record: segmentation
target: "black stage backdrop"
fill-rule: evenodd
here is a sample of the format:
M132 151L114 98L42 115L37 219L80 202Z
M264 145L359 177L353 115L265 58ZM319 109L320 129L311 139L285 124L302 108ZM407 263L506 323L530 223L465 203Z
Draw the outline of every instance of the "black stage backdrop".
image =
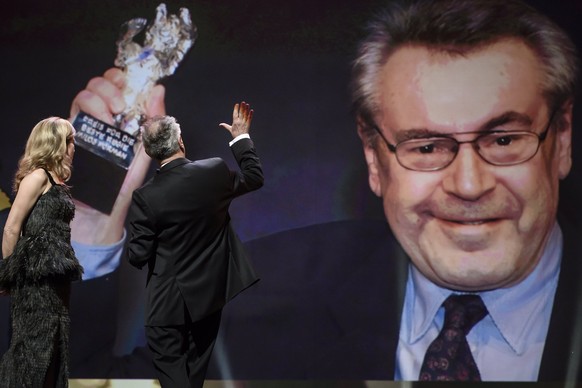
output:
M166 111L180 121L189 159L219 156L236 167L227 145L230 136L217 123L231 120L232 103L242 100L249 102L255 111L252 134L264 167L266 183L262 189L235 201L231 209L234 225L243 241L249 241L282 231L340 220L384 219L380 201L368 189L366 166L350 108L348 89L350 63L357 41L363 34L362 24L387 1L377 0L300 0L283 2L268 0L207 0L187 1L167 0L168 13L177 13L180 7L187 7L198 30L198 39L174 75L162 81L166 88ZM149 0L22 0L2 3L0 15L0 109L2 120L0 148L0 189L12 199L11 181L30 129L41 119L54 115L68 118L71 101L90 79L110 68L116 55L116 40L123 22L136 17L154 18L159 1ZM108 304L110 315L97 317L109 322L116 321L117 339L114 345L104 340L99 347L113 346L118 355L126 354L143 345L141 306L145 274L132 269L122 260L119 268L108 278L110 289L98 295L84 294L86 310L73 312L72 355L81 354L89 329L75 325L75 316L91 314L96 305ZM540 0L530 2L553 18L573 36L578 45L582 45L581 30L576 25L582 18L582 3L578 0L550 2ZM581 149L576 127L574 137L575 169L562 187L563 202L576 199L579 188L577 150ZM0 354L6 349L8 341L8 298L0 298ZM73 367L73 377L98 377L82 368ZM81 166L75 166L74 174L85 175ZM576 111L575 127L579 126L579 115ZM73 365L82 364L82 360L73 360Z

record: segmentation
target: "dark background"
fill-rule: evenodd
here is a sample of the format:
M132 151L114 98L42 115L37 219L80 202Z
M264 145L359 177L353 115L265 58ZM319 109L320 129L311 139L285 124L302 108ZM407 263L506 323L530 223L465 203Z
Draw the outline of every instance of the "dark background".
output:
M174 75L162 81L167 87L166 103L167 113L176 116L183 128L188 158L202 158L217 155L233 163L228 146L229 135L217 123L231 120L232 103L243 99L251 103L255 113L251 135L255 141L265 168L266 186L258 192L236 201L232 209L233 219L243 240L257 237L281 230L332 220L372 214L365 174L365 166L349 109L347 86L350 59L360 26L378 1L322 1L271 2L270 1L167 1L168 13L177 13L180 6L189 7L193 22L198 26L198 39ZM112 66L116 53L116 42L120 24L134 17L154 18L157 1L88 1L76 3L63 1L32 2L24 1L2 16L0 44L2 48L2 111L10 141L0 146L14 152L1 152L0 186L7 192L20 153L32 125L48 115L68 116L71 101L92 77L99 75ZM84 174L80 169L73 174Z

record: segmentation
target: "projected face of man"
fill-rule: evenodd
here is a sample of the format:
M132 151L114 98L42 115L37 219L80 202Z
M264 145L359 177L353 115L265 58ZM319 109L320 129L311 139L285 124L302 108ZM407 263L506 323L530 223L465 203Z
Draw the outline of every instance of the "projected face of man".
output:
M566 129L558 130L552 125L535 156L522 163L509 166L495 166L482 159L471 144L460 144L455 158L450 165L438 171L415 171L404 168L382 140L364 148L369 171L369 183L374 193L382 198L385 214L394 233L414 264L428 279L446 288L471 291L508 287L523 280L536 266L556 216L559 180L567 175L571 166L571 108L561 114L568 124ZM376 118L377 126L387 141L394 145L411 138L431 136L452 136L460 142L474 140L479 133L498 130L542 132L546 129L551 115L541 89L543 70L533 52L518 40L504 40L462 55L455 55L418 46L407 46L397 49L383 66L378 85L380 110Z

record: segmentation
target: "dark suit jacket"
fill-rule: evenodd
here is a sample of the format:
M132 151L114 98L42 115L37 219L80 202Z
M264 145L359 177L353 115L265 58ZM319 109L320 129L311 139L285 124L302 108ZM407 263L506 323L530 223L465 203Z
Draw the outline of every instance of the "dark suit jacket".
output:
M238 196L260 188L264 182L260 163L251 140L243 138L231 147L241 171L231 171L223 160L215 158L191 162L184 158L176 159L160 168L152 179L134 192L129 217L129 235L127 254L130 263L139 268L148 265L146 302L145 307L146 325L173 325L185 323L185 313L196 321L221 308L232 298L258 280L247 259L242 245L231 226L228 210L232 200Z
M313 226L281 233L250 242L247 248L262 279L260 284L232 303L223 316L221 333L222 343L214 350L228 366L221 369L231 371L231 377L218 370L211 371L213 378L261 379L388 380L394 379L395 357L407 270L408 259L384 222L366 222L348 221ZM580 236L572 227L561 221L565 244L560 277L539 377L540 381L580 380L582 315Z

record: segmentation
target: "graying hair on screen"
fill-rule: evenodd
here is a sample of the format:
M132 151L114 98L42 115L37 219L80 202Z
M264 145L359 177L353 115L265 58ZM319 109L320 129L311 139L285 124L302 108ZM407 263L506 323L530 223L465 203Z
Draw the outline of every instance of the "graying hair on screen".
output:
M356 57L353 62L351 88L353 114L370 129L369 137L375 137L371 127L378 112L378 81L380 71L392 53L400 47L414 45L445 52L451 55L465 55L475 50L504 39L517 39L525 43L534 51L546 75L541 86L550 111L557 109L574 96L578 74L578 59L575 45L566 32L545 15L519 0L419 0L403 2L395 1L386 9L376 15L366 28L367 34L358 47Z

